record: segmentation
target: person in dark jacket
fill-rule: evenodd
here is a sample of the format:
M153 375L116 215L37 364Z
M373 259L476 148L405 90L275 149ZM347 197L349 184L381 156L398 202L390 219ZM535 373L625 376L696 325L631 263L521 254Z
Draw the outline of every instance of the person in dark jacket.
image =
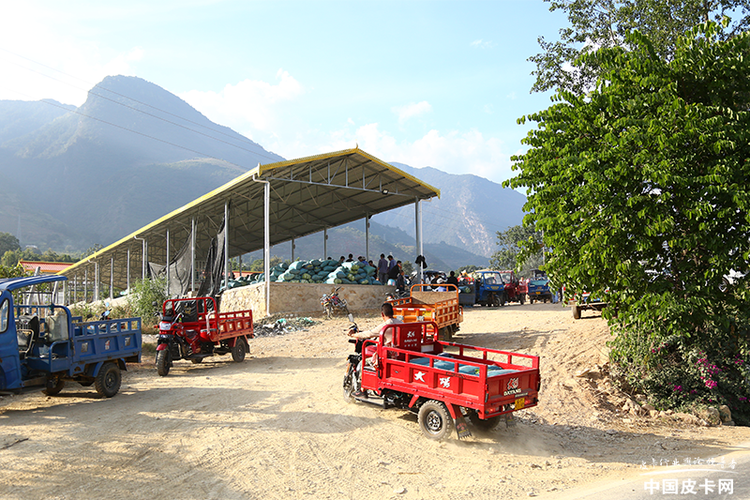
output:
M455 275L455 273L454 271L450 271L449 277L447 278L447 282L448 284L452 284L456 286L458 289L458 279Z
M394 266L388 271L388 285L395 285L398 277L402 270L401 262L399 259Z

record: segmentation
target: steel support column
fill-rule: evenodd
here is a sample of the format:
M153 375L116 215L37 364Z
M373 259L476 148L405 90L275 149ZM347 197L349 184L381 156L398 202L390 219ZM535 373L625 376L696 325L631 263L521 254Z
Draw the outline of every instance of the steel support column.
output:
M266 182L264 186L264 267L266 290L266 316L270 315L270 234L270 183Z
M195 292L195 273L196 275L195 266L195 258L196 234L195 218L192 218L191 221L191 292Z
M417 198L415 202L415 225L416 243L416 247L418 254L424 256L423 252L422 217L422 210L421 201ZM423 281L423 266L419 264L419 280L421 284Z
M127 294L130 295L131 291L131 286L130 275L131 271L130 266L131 254L130 247L128 247L127 252L126 278L126 282Z
M365 240L366 245L365 256L365 262L369 261L369 239L370 219L370 215L368 214L365 218L365 236L366 242Z
M109 296L110 300L114 299L114 257L113 255L110 259L110 277Z
M229 267L229 201L226 201L224 207L224 275L224 289L228 291L228 283L230 270Z
M327 228L324 228L323 233L323 254L325 258L328 258L327 251L327 241L328 239Z
M99 291L100 287L100 270L98 261L94 261L94 294L93 301L100 301L100 295Z
M166 284L166 294L169 299L171 297L170 292L170 265L169 267L170 261L170 232L168 228L166 230L166 279L167 283Z

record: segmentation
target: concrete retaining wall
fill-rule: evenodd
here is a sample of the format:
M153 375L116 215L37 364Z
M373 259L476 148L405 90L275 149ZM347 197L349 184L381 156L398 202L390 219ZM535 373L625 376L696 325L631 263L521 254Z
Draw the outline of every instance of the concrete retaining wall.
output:
M323 313L320 299L324 293L330 294L336 287L340 287L339 296L347 301L350 312L379 309L385 299L386 294L395 290L394 286L370 285L340 285L320 284L280 283L272 282L270 288L271 292L270 311L271 315L293 314L306 316L311 315L319 315ZM256 319L265 316L265 283L259 284L230 289L223 293L221 301L220 310L224 312L252 309Z

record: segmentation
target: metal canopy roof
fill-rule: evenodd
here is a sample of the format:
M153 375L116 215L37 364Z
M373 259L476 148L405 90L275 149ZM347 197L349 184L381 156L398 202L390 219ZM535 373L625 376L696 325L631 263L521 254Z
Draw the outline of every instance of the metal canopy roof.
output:
M110 268L114 262L113 286L123 289L127 287L128 251L130 256L130 280L141 278L142 254L142 240L147 240L147 261L162 264L166 263L167 237L169 233L169 255L172 260L184 243L189 245L189 237L193 221L196 227L195 263L199 269L205 259L212 239L221 227L226 203L228 203L229 258L264 248L264 184L256 179L270 182L270 244L274 245L439 195L439 190L355 147L347 150L258 166L237 178L134 232L59 273L68 277L82 279L87 269L89 282L94 278L94 263L99 263L99 280L108 285L111 279Z

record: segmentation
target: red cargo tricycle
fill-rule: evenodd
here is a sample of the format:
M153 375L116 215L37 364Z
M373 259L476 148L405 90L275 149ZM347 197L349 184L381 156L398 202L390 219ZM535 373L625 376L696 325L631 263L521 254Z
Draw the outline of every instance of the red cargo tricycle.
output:
M426 437L439 440L446 438L455 426L459 440L471 436L464 417L468 417L476 427L487 430L495 427L501 419L518 410L537 405L540 386L539 357L535 356L447 342L437 340L438 324L430 321L387 326L377 339L357 341L357 353L350 355L344 383L344 399L374 404L384 408L395 407L409 410L417 414L419 426ZM392 345L384 344L385 334L389 338L392 329Z
M253 337L253 323L251 310L220 313L214 297L197 297L191 298L166 300L163 304L155 358L157 371L160 376L167 376L174 360L185 359L197 364L209 356L231 353L234 362L242 362L249 350L248 339Z

